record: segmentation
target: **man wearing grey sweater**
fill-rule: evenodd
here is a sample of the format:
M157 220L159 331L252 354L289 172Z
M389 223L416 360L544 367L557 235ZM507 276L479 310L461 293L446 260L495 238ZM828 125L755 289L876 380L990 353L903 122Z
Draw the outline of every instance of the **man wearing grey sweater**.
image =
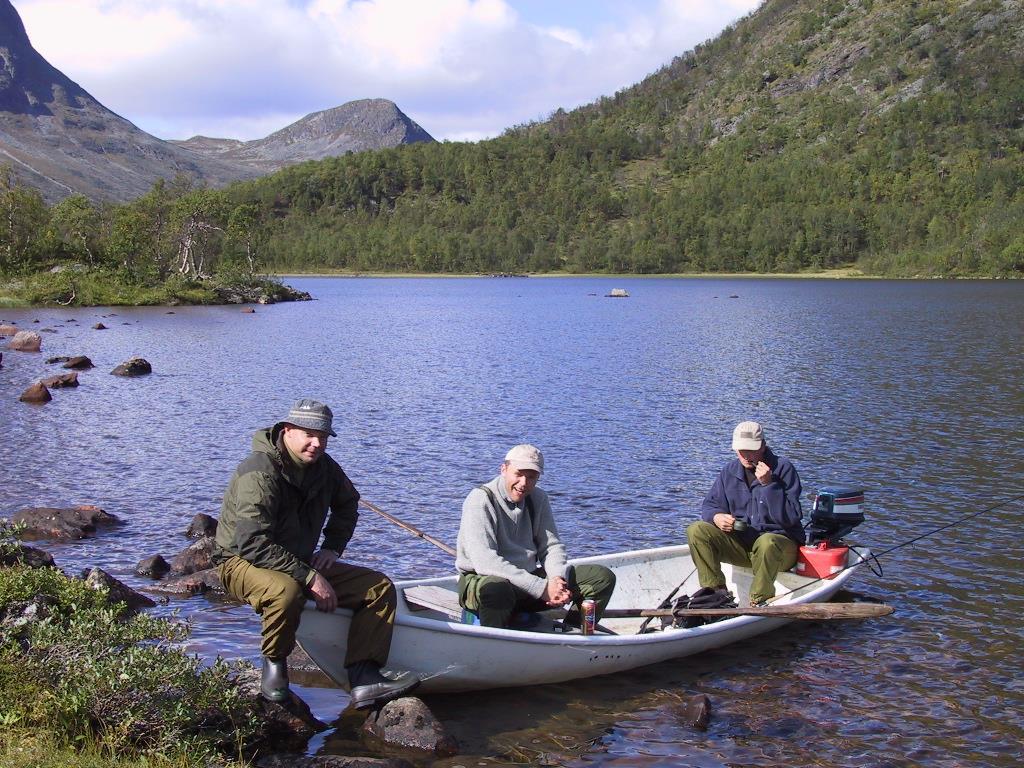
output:
M615 575L600 564L567 567L565 548L558 536L547 494L536 485L543 471L543 455L534 445L522 444L510 449L500 467L500 474L488 483L472 490L464 501L457 546L456 566L460 574L459 585L460 604L478 616L482 626L507 627L514 612L537 611L558 607L588 599L596 600L598 620L607 605L615 585Z

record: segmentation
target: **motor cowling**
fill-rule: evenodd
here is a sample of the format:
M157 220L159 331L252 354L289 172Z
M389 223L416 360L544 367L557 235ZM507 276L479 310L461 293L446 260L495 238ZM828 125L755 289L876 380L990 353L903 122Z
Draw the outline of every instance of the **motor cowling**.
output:
M824 487L813 496L813 505L807 529L808 544L800 548L795 569L798 574L813 578L832 578L846 567L849 548L840 541L865 519L862 509L864 494L862 487Z

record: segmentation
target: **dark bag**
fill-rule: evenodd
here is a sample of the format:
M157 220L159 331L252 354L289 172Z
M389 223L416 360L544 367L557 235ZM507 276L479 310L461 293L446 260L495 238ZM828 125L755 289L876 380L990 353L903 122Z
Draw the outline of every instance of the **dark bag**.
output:
M683 595L675 600L672 607L674 612L695 609L737 608L735 596L728 590L704 587L695 592L693 596ZM687 628L691 628L720 620L727 617L709 617L683 614L679 614L674 618L673 626Z

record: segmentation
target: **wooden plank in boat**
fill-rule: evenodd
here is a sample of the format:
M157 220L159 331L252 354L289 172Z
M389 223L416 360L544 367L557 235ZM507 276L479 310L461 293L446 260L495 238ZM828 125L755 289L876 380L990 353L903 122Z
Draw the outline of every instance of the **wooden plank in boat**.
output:
M407 587L402 591L410 610L415 611L433 610L445 614L452 618L461 620L462 610L456 593L443 587L428 585L421 585L413 587Z

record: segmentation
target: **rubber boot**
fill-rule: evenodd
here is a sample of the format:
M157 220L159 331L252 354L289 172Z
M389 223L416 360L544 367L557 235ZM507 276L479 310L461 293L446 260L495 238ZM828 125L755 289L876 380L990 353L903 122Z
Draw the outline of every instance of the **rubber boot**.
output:
M287 666L287 660L273 660L267 657L263 657L261 688L261 693L264 698L270 701L279 703L289 699L290 695Z
M421 682L417 676L409 672L398 673L392 678L385 677L380 671L380 665L370 659L346 666L350 684L351 704L356 709L364 709L379 706L411 693Z

